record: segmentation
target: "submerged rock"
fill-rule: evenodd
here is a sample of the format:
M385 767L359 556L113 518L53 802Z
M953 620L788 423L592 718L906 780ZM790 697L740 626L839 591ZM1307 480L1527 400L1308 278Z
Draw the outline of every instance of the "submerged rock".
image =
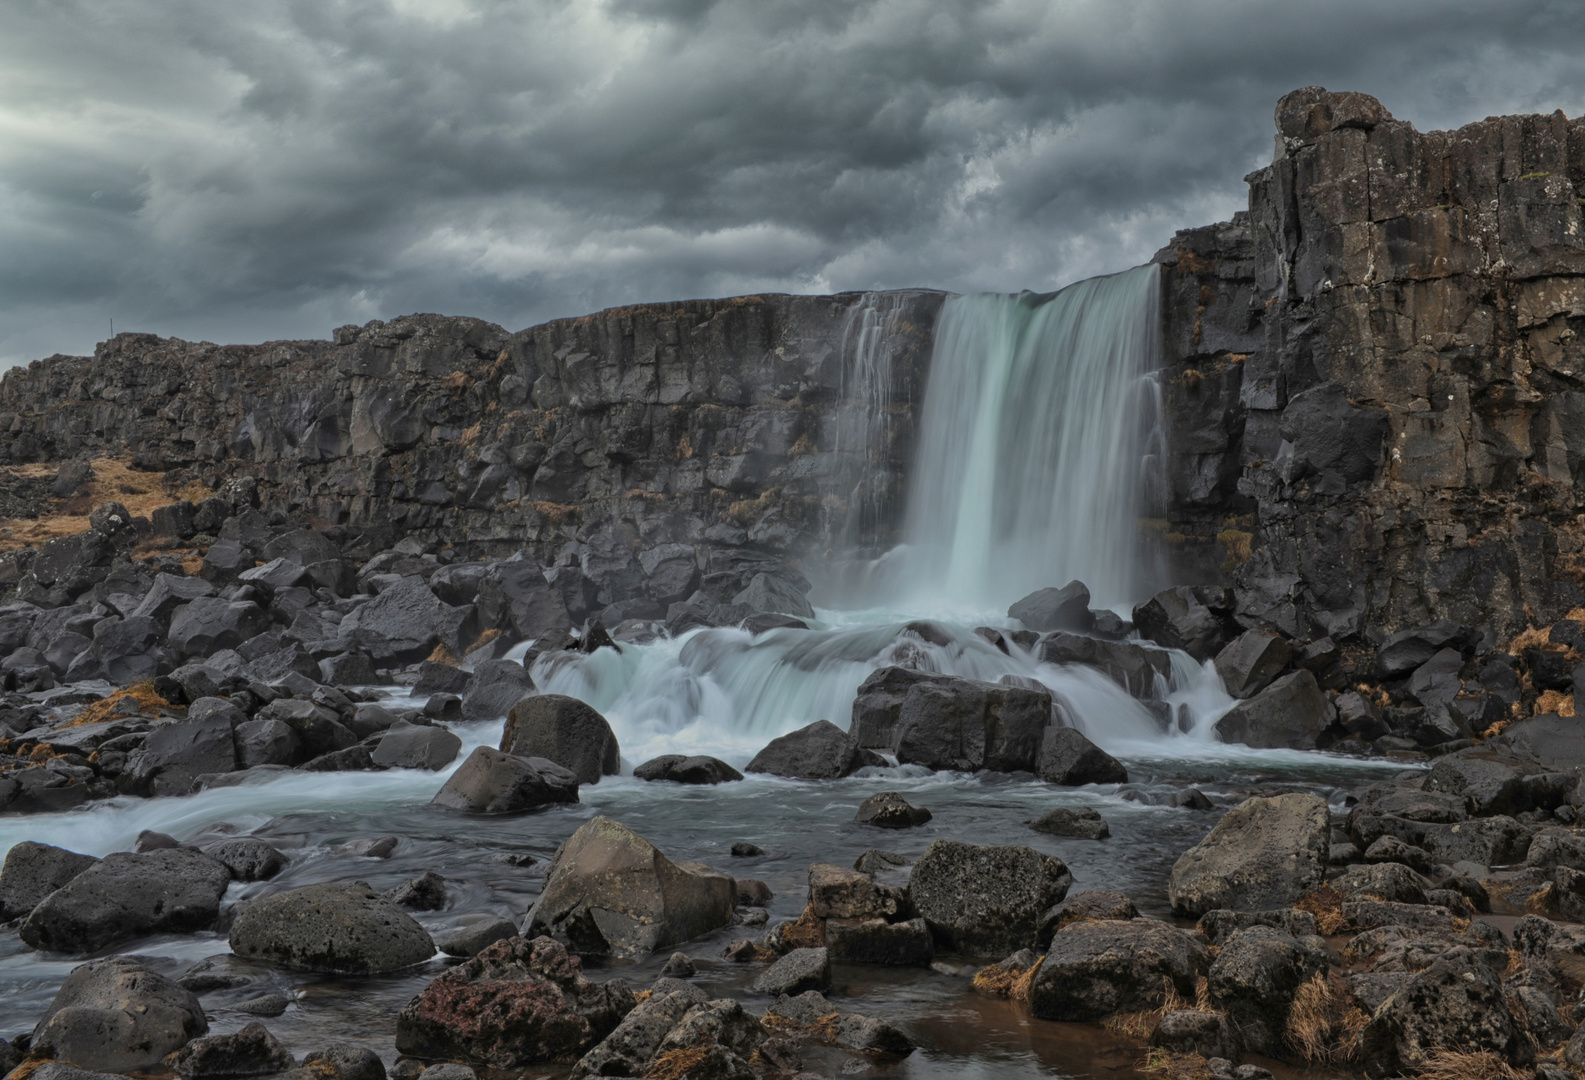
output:
M578 829L563 845L549 869L543 893L528 915L528 936L547 934L565 942L576 953L638 958L694 938L732 922L737 890L731 877L699 863L674 863L638 834L610 818L599 815Z
M894 792L883 792L869 797L859 807L855 817L857 823L892 829L910 828L926 823L932 819L931 811L926 808L912 806L901 794Z
M1109 826L1097 810L1091 807L1058 807L1030 822L1029 826L1032 830L1058 836L1099 840L1108 838L1110 834Z

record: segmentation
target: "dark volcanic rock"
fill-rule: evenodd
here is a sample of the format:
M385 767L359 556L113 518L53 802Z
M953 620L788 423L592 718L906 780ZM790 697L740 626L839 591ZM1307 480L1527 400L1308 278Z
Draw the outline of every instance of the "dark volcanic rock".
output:
M545 759L516 757L487 746L478 746L450 777L432 801L433 805L446 809L485 814L514 813L553 804L578 802L578 779L570 770Z
M1092 1022L1120 1012L1148 1011L1162 1005L1169 987L1184 999L1193 999L1196 980L1211 964L1207 950L1194 935L1158 921L1138 918L1124 921L1086 920L1072 923L1056 933L1031 986L1029 1002L1032 1014L1043 1019Z
M754 991L771 995L796 995L810 990L823 991L830 989L831 981L830 961L826 948L795 948L778 959L755 979L751 987Z
M583 977L578 959L546 936L533 939L509 938L488 947L476 957L440 975L398 1015L395 1043L399 1052L428 1059L463 1060L505 1068L575 1059L613 1031L636 1004L633 994L621 979L596 984Z
M1030 822L1030 829L1050 835L1098 840L1108 838L1110 834L1109 826L1097 810L1088 806L1075 808L1058 807Z
M614 775L620 771L620 756L617 740L605 718L582 701L562 695L548 694L524 698L512 708L501 738L500 749L504 753L550 760L573 772L580 784L596 784L603 775Z
M74 953L91 951L146 934L196 931L210 928L218 917L220 900L230 881L230 873L223 864L194 850L177 848L152 851L144 854L115 853L83 871L37 905L19 929L22 940L35 948Z
M1324 941L1315 937L1298 939L1271 927L1254 927L1236 932L1221 946L1221 950L1208 972L1210 994L1217 1005L1228 1013L1250 1050L1270 1056L1282 1054L1290 1008L1301 985L1329 968Z
M226 841L208 849L206 853L227 867L234 880L245 882L268 880L280 872L288 863L287 857L278 850L261 840L245 837Z
M977 956L1001 956L1035 945L1040 916L1063 899L1073 879L1063 861L1026 847L982 847L938 839L912 868L908 885L914 906L944 949Z
M419 768L438 771L454 761L463 743L458 736L442 727L412 725L400 721L388 729L370 756L375 764L393 768Z
M934 769L1028 771L1034 768L1042 733L1050 722L1052 707L1050 694L1046 690L952 678L920 683L909 689L899 710L893 746L900 764L920 764Z
M709 756L662 755L634 768L635 777L648 781L662 780L695 785L712 785L720 783L742 780L743 775L726 763Z
M855 817L856 822L887 828L909 828L931 821L932 815L928 809L910 805L903 796L895 792L883 792L869 797L859 807Z
M529 673L520 663L504 659L484 660L477 664L463 691L463 715L465 720L480 720L506 716L515 704L533 692L535 688Z
M1176 914L1195 918L1212 909L1225 908L1258 911L1290 905L1305 892L1323 882L1329 851L1329 822L1326 802L1314 795L1290 794L1267 798L1250 798L1226 814L1199 844L1185 852L1174 866L1169 879L1169 896Z
M0 875L0 921L8 921L26 916L48 895L99 862L94 857L31 841L22 841L12 846L7 853Z
M393 902L378 896L363 882L319 884L286 891L249 903L238 912L230 932L230 947L238 956L266 960L296 969L347 974L365 974L396 970L429 960L437 951L428 933Z
M1124 766L1074 728L1053 726L1045 728L1036 761L1036 771L1043 781L1066 786L1080 786L1088 784L1127 783L1128 776Z
M207 1020L195 995L168 979L147 969L134 957L113 957L78 966L65 978L52 1003L33 1030L30 1052L36 1058L59 1060L85 1070L123 1073L159 1069L165 1056L208 1030Z
M764 773L796 779L831 779L847 776L870 762L847 733L825 719L774 739L750 761L745 770L750 773Z
M1282 637L1251 629L1240 635L1231 642L1216 656L1215 667L1229 693L1238 698L1250 698L1268 686L1288 665L1292 657L1292 649Z
M1315 749L1319 735L1333 722L1335 712L1310 671L1300 670L1277 680L1248 700L1242 701L1216 722L1215 731L1224 742L1237 742L1259 748Z
M260 1076L282 1073L295 1068L298 1063L289 1051L260 1022L254 1021L243 1026L240 1030L223 1035L201 1037L190 1042L170 1058L171 1067L185 1080L218 1080L222 1078Z
M1085 632L1090 631L1095 619L1089 607L1091 594L1081 581L1073 581L1061 588L1047 588L1034 592L1012 605L1008 611L1008 617L1019 620L1028 629L1039 632L1058 630Z
M191 791L194 780L200 775L232 772L238 765L232 725L224 713L212 713L204 718L160 726L151 732L143 747L131 754L117 782L122 791L141 795L185 795Z

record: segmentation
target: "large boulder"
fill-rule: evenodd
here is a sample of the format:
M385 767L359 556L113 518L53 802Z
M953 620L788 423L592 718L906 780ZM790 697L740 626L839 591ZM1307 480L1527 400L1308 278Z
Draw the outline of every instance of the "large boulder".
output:
M1375 672L1381 679L1393 679L1408 675L1432 659L1438 652L1448 648L1464 651L1471 650L1479 643L1480 633L1447 620L1440 620L1427 626L1406 629L1389 636L1377 650L1374 661Z
M1229 693L1240 699L1250 698L1270 684L1288 665L1292 658L1292 648L1284 638L1258 630L1249 630L1237 637L1219 652L1215 659L1215 667Z
M366 883L356 882L316 884L277 893L241 907L230 930L230 947L236 955L303 970L344 974L369 974L397 970L431 959L437 950L429 934L395 903L374 892Z
M892 749L896 741L896 728L902 706L910 689L920 683L945 681L952 677L896 666L888 666L872 672L859 686L852 709L849 732L860 747Z
M973 956L1002 956L1036 945L1040 915L1061 902L1073 880L1063 860L1022 846L983 847L941 839L932 844L910 872L909 889L915 911L925 920L940 947Z
M1039 590L1014 603L1008 610L1008 616L1019 621L1030 630L1041 632L1058 630L1088 632L1094 624L1094 617L1090 610L1090 592L1083 583L1076 580L1061 588L1052 587Z
M710 756L663 755L635 767L634 776L639 779L649 781L667 781L695 785L711 785L742 780L744 776L727 763Z
M1267 798L1250 798L1227 813L1201 842L1186 852L1175 863L1169 879L1169 897L1175 914L1196 918L1213 909L1257 911L1288 906L1323 881L1330 851L1330 826L1326 801L1317 796L1293 793Z
M1162 645L1183 650L1201 662L1211 659L1226 645L1226 617L1232 605L1228 590L1212 587L1178 586L1163 591L1133 609L1133 620L1142 635Z
M535 687L528 671L519 662L503 659L495 659L478 662L462 691L463 703L463 718L470 721L492 719L506 716L515 704L533 692Z
M909 906L907 894L900 888L878 883L870 873L823 863L813 863L808 870L807 906L813 917L821 919L895 919L906 913Z
M499 748L504 753L550 760L572 771L581 784L597 784L603 775L616 775L620 770L620 754L617 739L604 717L584 702L565 695L545 694L524 698L512 708L504 728Z
M1318 736L1334 721L1334 710L1309 670L1301 670L1278 679L1248 700L1241 701L1215 723L1215 730L1221 741L1242 743L1258 748L1316 749Z
M224 712L216 711L201 718L164 725L153 730L142 747L131 754L116 784L123 792L147 796L185 795L191 791L194 780L201 775L233 772L238 766L233 727Z
M1052 726L1044 730L1035 764L1035 771L1046 782L1066 786L1098 784L1126 783L1128 779L1126 768L1075 728Z
M1195 935L1159 921L1139 918L1124 920L1091 919L1071 922L1055 934L1032 983L1029 1000L1032 1014L1042 1019L1070 1021L1096 1021L1118 1013L1142 1012L1159 1008L1166 1000L1169 989L1186 1000L1194 1000L1197 980L1211 964L1208 950Z
M137 958L120 956L89 962L72 970L61 985L52 1002L33 1030L30 1052L35 1059L53 1059L92 1072L126 1073L160 1069L166 1056L208 1030L207 1020L195 995L172 981L144 967Z
M98 863L98 859L61 848L31 841L22 841L11 847L0 870L0 922L6 922L26 916L47 896Z
M1329 967L1325 942L1317 937L1297 938L1272 927L1257 926L1238 931L1226 941L1208 973L1211 999L1228 1014L1252 1051L1270 1056L1281 1055L1290 1011L1300 986Z
M567 630L573 622L560 593L549 584L543 571L535 562L520 553L511 559L491 564L479 578L475 602L483 627L513 632L518 639L536 639L551 631Z
M373 599L359 606L343 618L338 632L342 638L352 637L357 631L373 631L385 639L392 654L402 662L411 663L422 660L433 652L437 645L444 645L459 656L470 642L462 639L469 637L474 618L472 608L455 608L440 601L420 576L400 578Z
M174 610L171 616L168 644L182 658L202 658L224 649L233 649L268 629L271 623L269 615L252 601L230 601L213 596L196 598Z
M1493 970L1484 951L1460 946L1445 951L1424 969L1407 978L1374 1011L1360 1038L1358 1059L1369 1076L1382 1077L1421 1070L1433 1051L1444 1050L1470 1054L1491 1053L1515 1066L1532 1062L1535 1052L1521 1025L1514 1019L1505 1002L1500 972Z
M387 730L370 755L374 763L384 767L425 769L437 771L454 762L462 745L461 738L445 728L431 725L416 725L400 721Z
M613 1031L637 1004L631 991L622 979L595 984L583 976L579 960L550 938L511 938L502 940L436 978L398 1014L395 1043L400 1053L432 1060L460 1060L507 1069L576 1059Z
M629 958L641 956L700 936L732 921L737 889L732 878L699 863L674 863L641 836L610 818L599 815L578 829L562 846L547 873L544 892L529 913L527 936L547 934L565 942L575 953Z
M763 773L795 779L832 779L848 776L872 761L843 730L826 720L821 720L774 739L751 760L744 770L750 773Z
M38 904L22 924L19 933L23 941L35 948L68 953L87 953L151 933L187 933L211 928L218 918L220 901L232 877L223 863L191 849L175 848L141 853L115 853L83 871Z
M1106 675L1131 695L1138 698L1154 699L1171 674L1170 656L1160 649L1149 649L1130 642L1110 641L1069 632L1055 631L1040 640L1038 655L1043 662L1062 665L1073 664L1088 666Z
M1042 735L1051 719L1052 705L1050 693L1012 685L984 683L957 678L918 684L909 689L900 708L893 745L900 764L918 764L934 769L1021 771L1033 770Z
M578 802L578 779L570 770L544 758L526 758L504 753L488 746L478 746L450 777L432 801L432 805L445 809L482 814L516 813L547 805Z

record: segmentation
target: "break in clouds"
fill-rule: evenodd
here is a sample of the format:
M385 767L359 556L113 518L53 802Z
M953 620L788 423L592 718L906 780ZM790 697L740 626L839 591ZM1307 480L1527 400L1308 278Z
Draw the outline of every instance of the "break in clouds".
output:
M879 0L254 0L246 5L194 0L10 0L0 20L0 366L92 347L111 327L218 341L327 336L332 326L421 310L477 315L512 328L621 303L762 291L814 292L923 285L959 291L1043 289L1143 262L1179 228L1224 218L1244 204L1243 174L1270 160L1274 100L1300 84L1364 90L1425 131L1501 113L1585 109L1585 7L1568 0L1264 3L1229 0Z

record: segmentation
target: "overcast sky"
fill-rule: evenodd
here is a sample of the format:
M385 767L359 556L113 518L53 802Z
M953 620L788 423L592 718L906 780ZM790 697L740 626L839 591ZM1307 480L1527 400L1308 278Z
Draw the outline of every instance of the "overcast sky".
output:
M1285 91L1308 83L1370 92L1424 131L1509 112L1585 112L1585 5L1575 0L998 0L571 0L5 0L0 6L0 367L57 352L86 353L114 327L225 342L328 336L333 326L425 310L480 316L511 328L630 302L774 291L815 292L919 285L958 291L1040 289L1143 262L1178 229L1221 219L1246 203L1242 175L1270 160L1273 103Z

